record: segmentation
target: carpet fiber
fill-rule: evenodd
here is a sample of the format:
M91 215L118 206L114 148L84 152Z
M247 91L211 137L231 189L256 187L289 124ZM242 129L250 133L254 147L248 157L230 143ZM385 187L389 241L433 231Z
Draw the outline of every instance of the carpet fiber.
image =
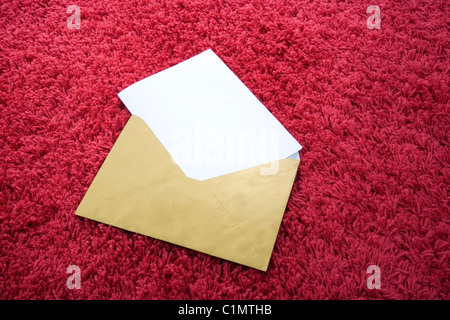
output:
M241 0L75 1L13 0L0 3L0 299L450 299L449 234L450 130L449 89L449 7L447 1L363 1ZM117 93L135 82L211 47L303 146L301 162L267 273L75 216L75 210L131 114L118 99ZM369 4L381 7L381 29L369 29L366 24ZM68 266L77 264L81 271L81 290L67 288ZM81 10L81 29L67 27L67 7L75 3ZM381 289L369 289L367 268L372 265L380 267Z

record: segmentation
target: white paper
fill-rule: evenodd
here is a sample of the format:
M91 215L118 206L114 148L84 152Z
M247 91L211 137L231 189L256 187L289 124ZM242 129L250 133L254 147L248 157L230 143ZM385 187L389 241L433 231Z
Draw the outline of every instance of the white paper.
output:
M300 150L301 146L280 123L221 60L212 50L208 50L179 64L144 79L128 87L119 93L119 97L132 114L138 116L144 120L187 177L199 180L204 180L274 161L286 158Z
M288 158L300 160L299 153L300 152L297 152L287 157Z

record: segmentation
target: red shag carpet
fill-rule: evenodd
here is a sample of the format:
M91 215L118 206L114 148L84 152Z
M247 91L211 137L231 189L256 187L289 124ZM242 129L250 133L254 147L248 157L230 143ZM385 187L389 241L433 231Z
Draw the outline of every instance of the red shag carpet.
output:
M93 1L13 0L0 3L0 299L446 299L450 298L449 236L450 128L449 91L449 7L447 1L378 1L227 0ZM212 48L304 147L300 154L302 159L267 273L75 216L77 206L130 116L116 94L136 81L178 63L207 49ZM381 7L381 29L369 29L366 24L369 4ZM69 265L78 265L81 271L81 289L69 289L66 284ZM67 7L74 4L81 8L81 28L67 28ZM369 289L366 283L370 264L380 267L381 289Z

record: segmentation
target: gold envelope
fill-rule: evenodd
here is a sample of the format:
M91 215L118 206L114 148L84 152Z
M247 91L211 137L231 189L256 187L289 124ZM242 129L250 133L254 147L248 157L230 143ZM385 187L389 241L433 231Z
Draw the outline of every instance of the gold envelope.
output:
M270 164L263 165L202 181L187 178L145 122L139 117L132 115L117 140L86 193L75 213L76 215L148 236L264 271L267 269L280 225L299 164L299 160L289 158L280 160L278 173L271 175L261 175L261 168L267 168Z

